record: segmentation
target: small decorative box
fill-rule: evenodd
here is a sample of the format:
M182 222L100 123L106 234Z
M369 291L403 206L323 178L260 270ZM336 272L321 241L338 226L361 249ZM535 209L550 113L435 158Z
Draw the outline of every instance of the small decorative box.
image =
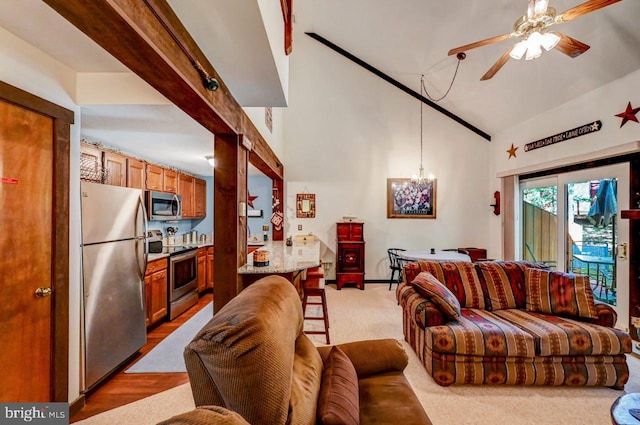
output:
M269 251L260 249L253 252L253 265L258 267L267 266L269 265L270 253Z

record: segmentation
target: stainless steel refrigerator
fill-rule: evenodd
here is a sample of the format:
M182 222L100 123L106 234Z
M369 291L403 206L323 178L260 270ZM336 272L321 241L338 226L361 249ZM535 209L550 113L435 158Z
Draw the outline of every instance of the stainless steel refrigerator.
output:
M142 190L85 182L81 182L83 298L83 328L84 390L90 389L140 349L146 342L144 279L147 258L146 241L146 216Z

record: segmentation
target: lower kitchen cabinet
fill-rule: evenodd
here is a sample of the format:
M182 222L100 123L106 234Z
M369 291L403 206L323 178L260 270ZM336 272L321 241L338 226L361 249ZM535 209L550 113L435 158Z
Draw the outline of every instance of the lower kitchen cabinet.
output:
M146 325L149 327L166 318L168 312L167 297L168 286L167 271L167 258L160 259L148 262L144 280L145 284L146 316Z
M201 293L207 289L207 248L202 247L198 249L197 256L197 275L198 289L198 293Z
M214 285L214 248L215 247L211 246L207 248L207 283L206 281L207 288L213 289Z

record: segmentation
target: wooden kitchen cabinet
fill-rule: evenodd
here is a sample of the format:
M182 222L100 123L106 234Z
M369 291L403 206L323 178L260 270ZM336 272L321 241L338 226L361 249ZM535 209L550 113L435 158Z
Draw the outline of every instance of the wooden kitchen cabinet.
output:
M179 173L178 178L178 193L182 198L182 219L194 217L194 177L186 174Z
M207 248L207 288L212 289L214 288L214 248L215 247L211 246Z
M178 193L178 173L173 170L164 168L163 171L163 191L166 192L176 194Z
M151 164L147 164L146 169L146 189L149 190L159 191L163 191L163 179L164 171L162 167L155 165Z
M178 174L176 171L153 164L147 164L146 169L146 189L149 190L159 191L176 194L178 186L178 182L177 178Z
M123 155L114 152L106 151L103 154L103 164L107 174L105 184L126 187L127 183L126 179L127 175L127 158Z
M148 262L145 277L146 324L147 328L162 320L167 316L168 310L167 291L168 293L167 264L167 258L160 259Z
M197 273L198 293L201 293L207 289L207 249L203 247L198 248L197 255Z
M146 187L145 183L146 177L146 164L144 161L133 158L127 158L127 173L126 184L128 188L145 189Z
M364 290L364 285L365 265L364 261L365 255L365 244L363 230L364 223L350 222L341 222L337 224L336 277L337 289L340 290L345 283L355 283L360 290Z
M199 178L194 178L194 217L201 218L206 217L206 196L207 192L206 181Z

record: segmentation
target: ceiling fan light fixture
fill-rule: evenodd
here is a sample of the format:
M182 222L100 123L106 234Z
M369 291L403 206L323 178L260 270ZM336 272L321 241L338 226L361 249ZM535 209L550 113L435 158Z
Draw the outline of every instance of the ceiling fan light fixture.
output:
M542 52L540 45L531 45L527 50L527 52L525 58L527 61L535 59L541 56Z
M556 34L552 32L547 32L542 35L541 40L541 45L546 51L550 51L552 49L557 45L560 40L560 37Z
M510 57L514 59L519 60L523 57L527 49L527 45L525 41L521 41L517 43L516 43L509 53Z
M538 31L533 31L529 36L526 41L527 47L527 52L525 58L527 60L532 60L537 58L541 56L542 52L541 46L542 36Z

